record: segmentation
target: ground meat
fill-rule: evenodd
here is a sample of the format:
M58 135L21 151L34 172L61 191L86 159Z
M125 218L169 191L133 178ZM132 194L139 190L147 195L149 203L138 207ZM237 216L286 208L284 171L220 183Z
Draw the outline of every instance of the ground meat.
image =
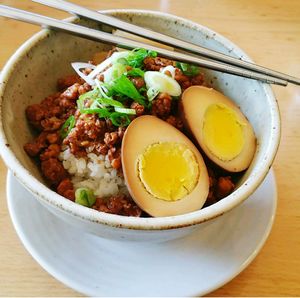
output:
M97 79L101 82L105 82L104 81L105 78L103 73L101 73L97 75L96 78Z
M54 116L55 117L48 118L41 121L41 126L43 127L44 131L53 131L57 130L63 125L64 121Z
M136 102L133 102L130 107L131 109L135 109L136 113L136 116L140 116L144 114L145 110L145 107L142 105Z
M142 211L135 203L132 199L122 194L114 196L108 199L97 198L96 202L93 208L99 211L115 214L127 216L133 216L138 217L141 215Z
M165 58L159 57L154 57L156 58L150 57L148 57L144 59L144 65L146 70L159 71L160 69L169 65L173 65L173 61Z
M75 201L75 193L73 185L70 179L68 178L64 178L59 184L57 188L57 192L61 195L72 201Z
M166 119L169 115L171 111L171 107L172 99L170 95L166 93L160 93L153 101L152 103L151 114L163 119Z
M112 147L108 150L107 155L112 167L117 170L121 170L122 166L121 159L121 148L118 148L119 146L115 147Z
M76 83L82 84L83 82L83 80L77 75L69 75L62 78L58 79L57 84L57 89L60 91L64 90L69 87L75 84Z
M32 123L38 122L45 118L46 112L46 110L44 106L40 104L34 104L28 106L25 111L26 113L27 119Z
M89 139L93 140L97 139L105 134L106 130L106 122L103 120L99 119L97 115L95 114L86 114L81 116L79 120L77 122L75 127L81 135L87 136Z
M218 177L214 171L210 168L208 168L209 180L209 192L208 197L206 201L205 206L208 206L214 204L228 195L234 190L235 186L235 185L232 180L232 176L220 176Z
M97 142L95 142L89 146L88 150L89 152L93 152L98 155L100 154L102 155L106 155L108 153L109 147L105 144Z
M175 76L174 78L180 85L182 89L186 89L191 86L194 85L203 85L204 81L204 76L203 74L199 74L195 76L185 76L181 70L176 68L175 72Z
M121 149L119 148L113 147L109 149L107 154L110 161L112 161L112 160L120 157L121 155Z
M123 138L124 134L126 130L126 128L124 127L119 127L117 132L120 139L121 141Z
M87 83L85 83L83 84L78 87L78 91L79 95L81 95L91 90L92 89L90 85Z
M38 155L43 149L47 147L47 133L43 132L32 142L28 143L24 145L24 149L29 156L34 157Z
M40 156L40 160L43 161L52 158L58 158L58 157L60 153L61 149L60 145L56 144L51 144Z
M47 113L45 114L49 117L53 116L53 112L51 112L51 108L52 109L59 106L58 104L61 93L56 93L46 97L43 101L42 99L41 105L45 108Z
M198 74L197 76L191 77L191 85L203 85L204 83L204 74L202 73Z
M107 119L105 120L106 124L107 131L113 131L115 128L115 126L113 125L111 120L109 119Z
M139 89L145 86L145 82L143 78L141 77L135 77L131 78L132 83L134 84L137 89Z
M107 126L105 121L100 119L94 114L82 114L78 118L74 128L71 131L68 136L64 139L63 144L70 146L71 153L78 157L86 155L86 148L90 148L91 150L95 149L95 142L99 142L102 143L104 135L107 130Z
M105 133L104 139L104 143L110 148L111 148L117 143L120 141L119 137L118 132L114 132L108 133L109 132Z
M47 134L46 138L50 145L51 144L55 144L60 142L60 136L58 132L53 132L55 133L51 133Z
M183 130L183 124L182 120L178 117L171 115L166 119L166 122L170 124L180 130Z
M227 177L219 177L219 178L217 182L216 191L216 195L218 199L224 198L225 197L231 193L234 189L235 186L233 182L232 181L230 176L225 176Z
M41 162L41 168L42 172L45 177L49 182L52 185L56 185L60 183L63 179L67 177L67 173L62 164L57 158L50 158Z
M66 89L61 95L61 97L72 100L76 100L78 98L79 94L79 87L82 86L78 83L76 83Z
M175 73L175 75L174 79L180 84L183 89L185 89L191 86L192 85L191 83L191 79L190 77L183 74L181 70L176 68Z
M88 67L82 70L82 71L85 75L89 75L93 70L92 68L88 68ZM95 65L96 65L94 61L91 60L87 62L90 64Z
M76 101L73 100L66 97L61 96L59 103L59 105L62 109L66 110L71 109L75 109L76 107Z
M122 168L121 157L121 156L118 157L111 160L111 165L114 169L119 170Z

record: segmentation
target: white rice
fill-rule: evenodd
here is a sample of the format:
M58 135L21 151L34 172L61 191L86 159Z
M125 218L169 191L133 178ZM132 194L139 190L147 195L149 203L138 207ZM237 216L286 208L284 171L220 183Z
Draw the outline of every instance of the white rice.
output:
M65 169L71 174L72 180L75 190L82 187L88 188L93 191L95 196L103 198L113 196L121 193L128 194L128 191L125 185L124 179L118 175L118 172L112 167L107 155L97 155L93 153L88 153L86 158L77 158L71 153L69 148L68 148L61 152L59 158L62 162Z

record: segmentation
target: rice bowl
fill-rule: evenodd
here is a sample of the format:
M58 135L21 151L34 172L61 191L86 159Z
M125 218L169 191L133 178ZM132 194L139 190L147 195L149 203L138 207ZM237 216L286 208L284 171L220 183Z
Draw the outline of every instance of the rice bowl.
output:
M251 166L244 176L238 189L224 200L219 202L212 206L199 211L174 217L162 218L123 218L119 216L100 213L69 203L43 185L37 171L33 170L35 178L31 175L33 166L18 148L24 139L17 142L13 138L15 127L7 128L9 114L8 97L6 86L12 87L12 80L3 85L1 91L4 96L5 104L1 107L7 111L1 115L4 132L2 130L1 150L8 165L23 184L28 188L54 213L68 221L86 230L102 236L120 239L122 238L140 240L165 240L180 237L188 233L194 228L202 226L194 226L224 213L240 203L250 195L262 181L267 173L275 155L279 141L279 119L277 105L269 86L257 82L208 71L205 75L209 78L217 77L212 83L215 87L231 97L236 101L253 125L259 140L259 149ZM245 57L244 53L235 46L213 32L197 24L164 14L151 12L122 12L113 12L124 18L133 18L134 22L151 27L152 23L155 30L163 31L166 25L172 24L169 34L179 33L182 37L192 30L196 41L215 49L217 48L225 53L234 48L233 54ZM47 43L52 39L56 40L52 45L62 56L63 52L59 48L58 42L67 36L54 34L47 38L48 33L44 31L25 45L12 59L7 65L1 77L7 81L9 74L13 69L13 65L22 65L17 63L18 59L26 59L21 53L30 49L33 44L36 51L39 47L34 44ZM79 168L83 176L87 171L101 176L109 173L99 173L91 170L92 164L88 167L79 161ZM262 111L267 111L268 122L261 126L261 119ZM256 94L254 101L249 104L248 99L252 94ZM37 93L44 94L49 87L45 85L44 90L39 89ZM78 45L78 38L68 37L71 45L75 40ZM51 76L53 81L58 71L57 66ZM65 56L65 66L72 58ZM83 54L77 55L76 59L84 59ZM34 96L33 101L38 102L38 94ZM255 105L256 111L255 114L251 105ZM153 24L153 17L159 21ZM157 230L149 233L144 230ZM112 171L108 170L110 175L114 175ZM118 185L122 188L122 184L120 180ZM24 121L20 126L25 128ZM93 44L93 52L97 45ZM117 230L113 227L123 227ZM241 97L236 96L242 92ZM24 102L23 107L29 102ZM9 144L9 148L4 144ZM73 167L69 165L69 170Z

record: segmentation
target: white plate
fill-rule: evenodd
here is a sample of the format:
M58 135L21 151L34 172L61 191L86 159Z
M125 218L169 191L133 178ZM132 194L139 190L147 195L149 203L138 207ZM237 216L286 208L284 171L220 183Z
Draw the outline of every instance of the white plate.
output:
M206 294L228 282L245 268L255 257L264 243L271 229L276 209L277 195L274 175L271 170L263 184L250 198L230 212L216 219L204 229L195 232L189 236L181 239L165 243L157 244L119 242L100 238L96 236L78 231L50 213L20 185L18 181L9 172L7 183L9 211L17 233L28 251L42 267L57 279L66 285L83 294L91 296L197 296Z

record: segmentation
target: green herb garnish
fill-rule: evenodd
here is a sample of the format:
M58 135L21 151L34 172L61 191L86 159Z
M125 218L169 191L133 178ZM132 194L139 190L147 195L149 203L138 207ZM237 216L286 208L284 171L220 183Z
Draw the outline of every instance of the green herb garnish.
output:
M93 190L91 190L87 188L78 188L75 192L75 202L79 204L87 207L91 207L95 204L96 200L96 198L92 191Z
M132 82L124 75L122 75L114 81L112 85L112 89L116 92L126 96L134 100L140 104L145 105L144 98L138 91Z
M115 111L121 113L131 115L136 115L136 111L135 109L127 108L123 108L115 107Z
M132 69L126 73L124 73L128 76L135 77L144 77L144 74L145 72L139 68L134 68Z
M109 118L111 114L111 113L108 109L104 108L86 108L81 111L81 113L88 114L98 114L98 117L101 118Z
M84 102L89 99L93 100L99 97L99 90L100 89L96 88L79 96L79 99L77 101L77 106L80 111L83 109L84 109Z
M143 62L146 57L155 57L157 56L157 52L148 50L142 48L140 49L136 49L132 50L126 58L127 62L127 65L131 66L135 68L140 68L143 66Z
M130 119L127 114L117 112L113 112L110 116L109 118L112 122L113 125L118 126L128 126L130 123Z
M60 133L61 138L63 139L67 137L67 136L75 125L75 118L72 114L65 122L61 128L59 133Z
M97 102L97 103L109 106L118 107L122 108L125 106L122 103L116 100L109 98L97 98L94 102L94 103Z
M160 92L159 89L157 89L153 87L152 87L148 89L147 94L147 96L150 103L159 93Z
M183 73L184 75L191 76L195 76L199 74L200 72L200 68L198 66L192 65L186 63L180 62L176 62L176 67L180 69Z

